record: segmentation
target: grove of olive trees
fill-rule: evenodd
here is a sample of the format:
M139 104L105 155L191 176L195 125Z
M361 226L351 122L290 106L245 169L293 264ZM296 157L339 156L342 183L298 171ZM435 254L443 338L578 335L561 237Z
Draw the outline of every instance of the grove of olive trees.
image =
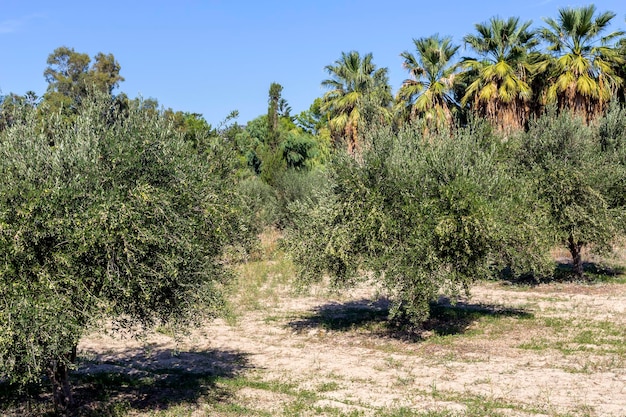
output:
M49 56L44 74L49 86L44 96L7 94L0 108L0 348L0 382L23 386L44 381L52 387L56 410L71 413L73 402L70 374L75 367L78 341L88 332L113 324L116 329L141 331L162 323L186 324L215 317L224 311L223 289L230 283L232 256L254 247L257 233L267 227L280 229L283 248L295 263L301 285L319 282L328 277L337 287L369 279L389 293L392 318L418 327L429 317L431 304L440 294L457 295L470 290L473 281L506 276L549 281L556 266L549 252L558 245L570 251L574 279L585 279L584 250L608 252L626 232L626 114L624 103L626 67L624 32L607 32L616 14L587 7L562 9L540 29L516 18L491 18L462 39L474 56L458 57L460 46L441 35L413 39L414 50L401 53L408 76L394 98L385 67L376 67L372 54L349 51L324 69L330 77L321 83L328 91L307 109L294 117L278 83L270 84L267 114L241 125L230 121L215 129L200 114L159 108L158 101L113 94L123 80L121 66L111 53L93 57L60 46Z

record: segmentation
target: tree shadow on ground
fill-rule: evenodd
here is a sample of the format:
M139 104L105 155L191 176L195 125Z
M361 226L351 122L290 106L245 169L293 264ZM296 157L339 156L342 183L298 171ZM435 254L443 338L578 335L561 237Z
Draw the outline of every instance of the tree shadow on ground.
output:
M387 299L380 299L375 301L364 299L342 303L329 303L317 307L311 314L297 320L291 321L288 325L297 332L301 332L316 328L337 332L356 331L365 332L375 336L393 338L411 341L419 341L424 340L427 333L443 336L448 335L462 334L475 322L484 317L517 317L523 319L532 318L533 314L524 310L495 305L475 304L464 302L453 302L448 298L442 297L436 302L431 304L429 318L419 326L412 325L407 320L389 318L391 302Z
M555 283L584 283L588 284L601 283L626 283L626 269L622 266L609 266L605 264L596 262L583 262L584 277L582 280L574 274L573 263L569 260L561 259L555 263L555 267L551 275L545 276L537 276L529 274L524 274L519 276L515 276L508 270L501 271L500 276L501 279L514 285L527 285L534 286L542 284Z
M204 402L226 401L230 394L228 390L219 386L218 382L223 379L235 378L243 371L250 368L247 354L235 351L214 350L187 352L177 351L157 345L152 345L146 348L108 354L95 354L91 352L83 352L79 359L78 367L72 374L71 379L76 407L75 416L113 416L124 415L133 411L154 411L165 410L180 404L196 404L200 398ZM21 390L0 381L0 413L9 416L53 416L51 396L47 384L34 385Z
M522 319L530 319L535 316L526 310L491 304L459 302L452 302L449 298L441 297L437 303L431 304L430 311L430 318L422 325L425 330L434 332L437 335L447 335L462 334L475 322L485 317L498 318L512 317Z

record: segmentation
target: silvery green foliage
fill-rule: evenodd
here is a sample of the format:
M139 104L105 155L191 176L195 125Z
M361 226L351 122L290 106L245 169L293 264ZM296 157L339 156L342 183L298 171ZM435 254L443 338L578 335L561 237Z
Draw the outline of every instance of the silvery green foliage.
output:
M607 112L598 124L598 129L600 145L601 150L607 162L603 168L607 170L607 179L611 180L607 188L607 194L608 202L610 207L626 207L626 109L617 100L613 100L611 103ZM622 214L622 222L621 226L622 230L626 230L626 217Z
M552 236L554 244L561 244L568 248L573 258L575 274L581 279L583 275L581 252L585 246L600 252L610 250L614 241L623 230L623 222L626 205L624 204L625 162L623 156L625 125L619 118L624 112L615 103L606 116L600 120L588 125L579 117L567 112L559 114L551 111L531 123L517 154L521 171L534 185L538 199L545 206L549 221L547 230Z
M294 228L288 232L286 241L305 282L318 280L327 272L336 284L350 283L360 276L372 277L384 285L394 301L392 314L405 316L417 324L428 317L430 301L436 300L441 291L454 295L468 289L473 280L498 274L504 267L513 268L516 272L542 270L546 260L539 253L545 250L545 240L531 227L541 222L541 211L526 210L531 189L512 175L505 159L506 147L480 123L454 132L426 133L421 125L410 126L396 133L384 127L370 129L365 139L362 153L356 156L339 155L331 165L328 187L318 190L315 200L302 200L292 205Z
M221 289L229 275L220 262L225 246L249 240L252 230L245 222L246 210L233 186L232 157L216 140L206 137L202 153L193 148L156 112L145 111L135 102L122 115L114 112L106 95L84 102L79 113L72 121L51 114L42 124L34 109L17 123L0 133L0 331L0 377L19 383L37 381L47 369L71 365L73 350L84 333L110 319L117 327L134 328L169 321L187 322L194 318L213 316L222 308Z

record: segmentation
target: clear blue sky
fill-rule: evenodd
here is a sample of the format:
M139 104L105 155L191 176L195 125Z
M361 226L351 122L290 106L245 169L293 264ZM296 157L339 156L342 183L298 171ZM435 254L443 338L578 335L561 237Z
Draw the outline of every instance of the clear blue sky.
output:
M524 20L533 20L535 27L543 24L542 17L556 17L559 7L586 5L590 2L569 0L466 1L458 0L436 1L364 0L360 1L330 0L307 1L169 0L84 1L0 0L0 92L22 94L29 90L44 94L47 85L43 77L47 56L58 46L68 46L93 57L97 52L112 53L122 66L121 75L127 80L118 88L132 97L156 98L162 106L184 111L201 113L214 126L232 110L240 110L239 122L244 123L266 112L268 86L275 81L283 85L283 95L296 113L307 109L316 97L324 94L320 82L327 77L324 67L339 58L342 51L373 52L375 65L389 68L390 81L395 93L406 76L399 53L413 48L412 39L437 33L452 36L459 45L463 36L473 31L474 24L486 21L493 16L518 16ZM615 28L625 29L626 4L624 0L595 1L598 11L610 10L616 13ZM461 47L461 55L470 53Z

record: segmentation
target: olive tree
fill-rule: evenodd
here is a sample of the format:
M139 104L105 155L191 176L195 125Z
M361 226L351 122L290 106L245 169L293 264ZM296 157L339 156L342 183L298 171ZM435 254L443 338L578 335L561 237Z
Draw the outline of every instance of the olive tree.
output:
M502 145L482 123L454 132L444 132L425 136L423 128L416 124L396 133L387 128L375 128L365 135L361 153L355 157L344 154L337 156L330 166L327 187L319 189L311 198L292 204L292 228L288 230L286 242L305 282L321 279L327 272L336 284L348 284L361 276L375 277L388 291L393 301L392 315L400 315L418 324L429 316L429 305L443 290L452 295L468 289L475 279L492 276L507 266L523 272L545 266L546 241L532 227L542 221L540 211L527 209L533 191L527 185L510 175L503 157Z
M529 130L523 138L515 158L522 172L534 185L538 197L545 207L549 222L546 232L552 237L554 244L563 244L572 256L574 273L579 279L584 277L582 251L585 246L598 251L608 250L623 230L625 209L624 190L626 160L623 156L626 140L623 118L624 111L615 103L609 113L596 124L587 125L583 119L569 112L556 113L552 110L531 123Z
M202 153L192 147L159 113L143 111L140 105L133 105L121 116L111 118L111 99L104 94L84 102L71 126L54 116L48 121L56 135L52 139L37 128L35 112L26 112L26 117L0 133L0 254L0 377L19 384L41 381L46 374L53 387L55 404L59 410L71 407L73 400L68 375L74 365L77 344L84 334L110 320L119 328L135 330L163 322L185 322L217 314L222 306L220 292L229 275L221 260L225 248L248 238L252 229L245 224L245 208L233 187L232 156L214 140L206 138Z

